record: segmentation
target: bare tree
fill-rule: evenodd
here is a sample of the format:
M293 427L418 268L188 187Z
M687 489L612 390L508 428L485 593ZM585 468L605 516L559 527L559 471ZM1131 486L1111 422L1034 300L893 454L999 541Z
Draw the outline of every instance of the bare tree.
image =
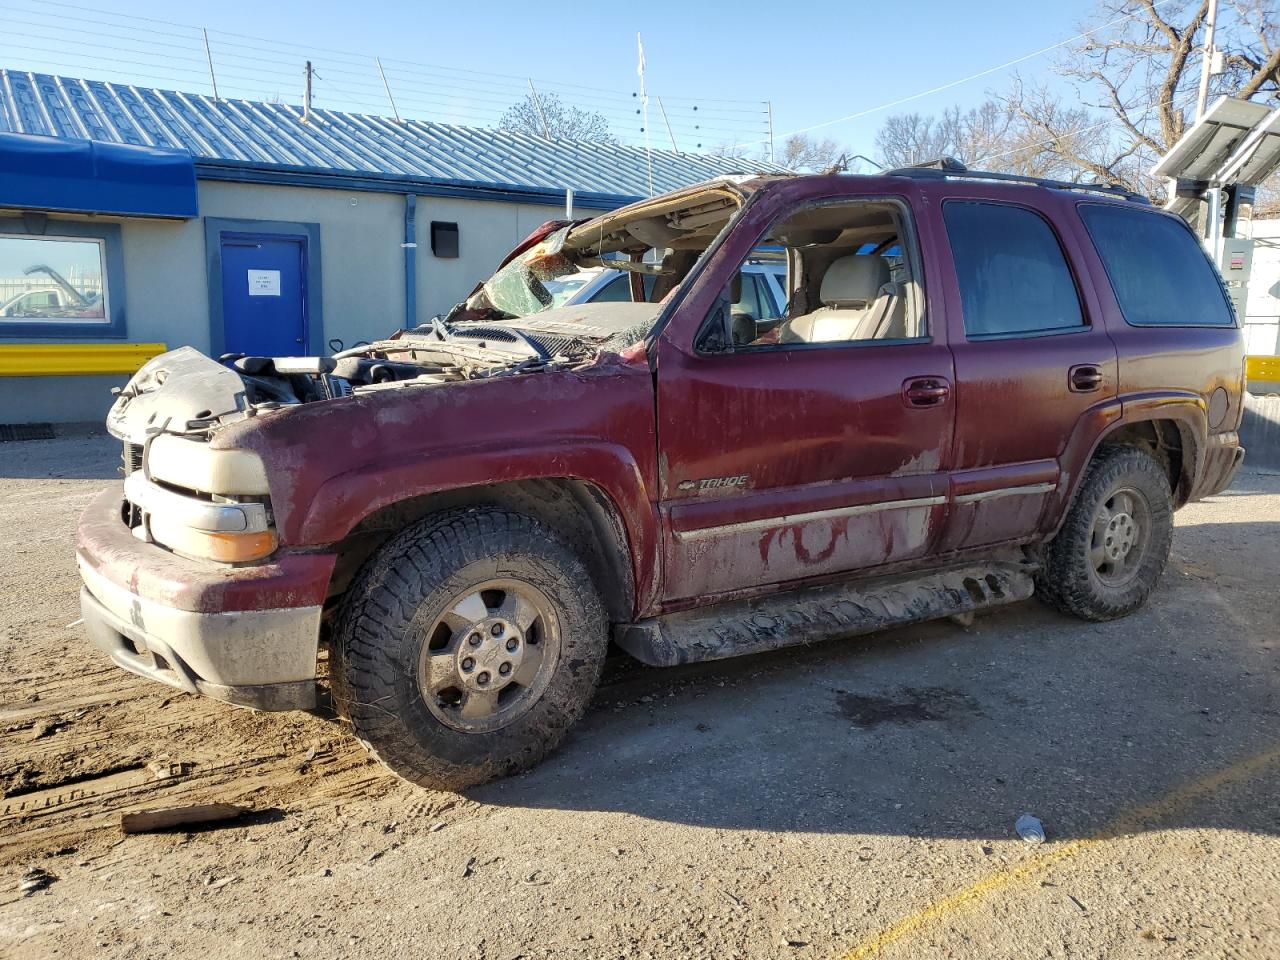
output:
M876 135L875 148L884 165L891 167L911 165L951 156L974 168L1036 176L1071 176L1071 171L1039 142L1036 134L1004 100L989 99L980 105L967 111L958 106L949 107L939 115L903 114L889 117ZM1038 107L1039 114L1053 125L1071 128L1085 125L1089 117L1084 111L1064 109L1060 103L1045 95Z
M711 147L708 152L710 155L737 159L754 160L759 158L759 153L751 149L752 145L737 143L724 143Z
M1106 25L1069 50L1057 65L1060 73L1074 81L1083 107L1095 117L1085 122L1042 88L1027 88L1016 82L1005 103L1056 158L1105 181L1154 194L1161 188L1145 173L1154 161L1174 144L1193 120L1208 0L1158 5L1152 0L1101 0L1094 22ZM1280 27L1270 0L1237 0L1220 10L1214 44L1225 53L1226 71L1211 80L1211 98L1223 95L1274 103L1280 98Z
M946 156L955 156L959 159L964 159L947 134L939 117L914 112L889 116L876 134L874 143L876 156L887 167L908 166Z
M608 119L599 112L586 110L566 104L555 93L540 93L535 96L532 92L504 112L499 121L499 128L542 138L598 141L616 143L616 138L610 133Z
M1012 143L1011 116L997 101L990 100L966 112L958 106L947 108L941 115L903 114L890 116L875 136L875 149L886 166L905 166L929 161L944 157L954 157L968 164L1008 147Z
M781 154L778 159L782 166L795 171L819 171L832 168L846 152L836 141L829 138L818 139L807 134L801 133L790 136L785 140Z

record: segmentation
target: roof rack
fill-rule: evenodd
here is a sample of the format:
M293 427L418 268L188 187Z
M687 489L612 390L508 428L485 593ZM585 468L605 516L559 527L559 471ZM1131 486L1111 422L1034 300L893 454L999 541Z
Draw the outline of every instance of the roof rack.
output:
M915 179L959 179L1016 183L1043 187L1051 189L1090 192L1120 197L1132 201L1149 204L1149 198L1120 186L1086 183L1079 183L1027 176L970 170L953 158L943 158L925 165L886 169L879 175L908 177Z

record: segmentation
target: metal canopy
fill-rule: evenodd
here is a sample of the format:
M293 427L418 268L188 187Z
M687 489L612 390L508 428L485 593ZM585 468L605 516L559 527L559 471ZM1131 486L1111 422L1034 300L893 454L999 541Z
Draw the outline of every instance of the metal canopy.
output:
M62 139L0 132L0 208L25 210L186 219L197 216L197 191L193 159L187 152L148 147L103 143L82 139Z

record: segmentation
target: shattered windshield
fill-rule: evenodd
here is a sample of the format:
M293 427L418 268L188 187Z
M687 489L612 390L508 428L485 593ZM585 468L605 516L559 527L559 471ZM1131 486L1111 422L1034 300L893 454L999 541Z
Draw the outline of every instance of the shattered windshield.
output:
M560 307L567 303L584 288L602 274L605 268L599 267L583 270L556 278L542 280L543 285L552 296L552 307Z
M660 302L677 288L717 235L727 226L743 198L723 181L715 181L638 204L591 220L563 226L540 238L501 267L447 317L451 322L478 320L492 322L527 317L570 304L578 297L629 301L641 294L634 277L619 276L618 283L593 287L602 270L618 270L644 277L644 301Z
M563 244L568 231L567 227L552 234L517 257L496 272L482 287L492 308L513 317L522 317L561 305L578 288L572 286L582 271L572 257L563 251Z

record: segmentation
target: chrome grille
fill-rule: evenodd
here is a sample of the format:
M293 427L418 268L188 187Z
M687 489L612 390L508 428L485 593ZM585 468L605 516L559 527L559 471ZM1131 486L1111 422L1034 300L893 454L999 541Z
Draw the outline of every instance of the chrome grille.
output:
M142 444L136 444L125 441L123 445L122 457L123 471L126 476L142 468L143 448Z

